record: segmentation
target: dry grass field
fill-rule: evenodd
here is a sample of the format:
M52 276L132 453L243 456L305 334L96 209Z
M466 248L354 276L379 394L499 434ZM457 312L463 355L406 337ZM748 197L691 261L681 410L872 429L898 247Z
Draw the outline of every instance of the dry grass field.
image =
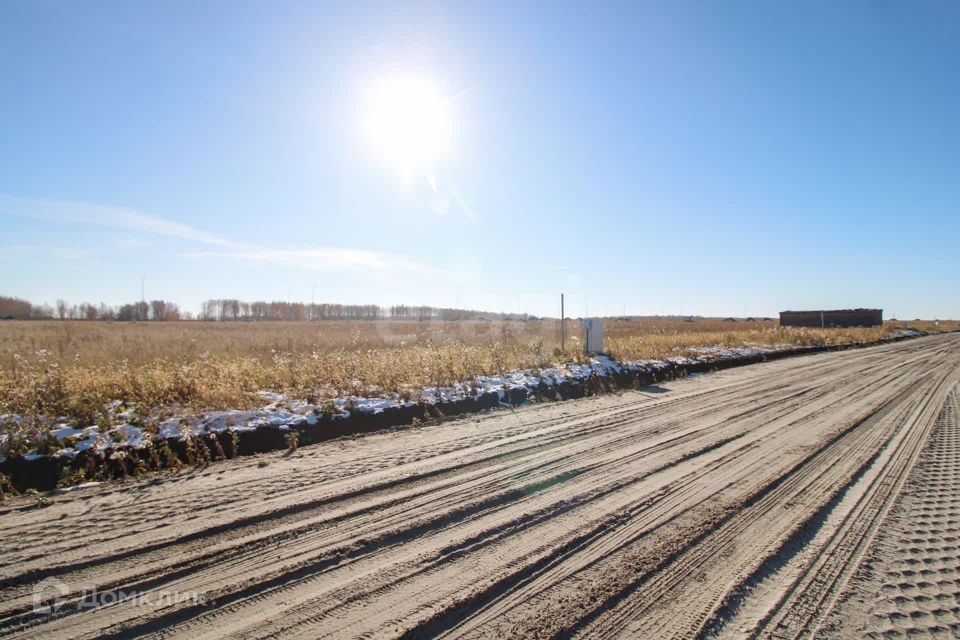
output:
M112 400L143 407L183 406L195 410L248 407L262 401L255 392L268 389L315 401L336 394L375 395L394 392L408 398L427 386L442 386L479 376L579 360L578 324L568 320L566 351L559 351L559 321L525 322L407 322L221 323L185 322L129 323L34 321L0 323L0 413L17 413L29 420L37 416L64 416L91 425L105 420L104 406ZM772 321L749 322L648 320L606 322L606 348L616 359L656 359L693 353L697 348L716 345L726 347L849 343L876 339L900 329L900 324L871 329L787 329ZM931 325L912 323L916 328L931 329ZM941 323L941 330L957 325Z

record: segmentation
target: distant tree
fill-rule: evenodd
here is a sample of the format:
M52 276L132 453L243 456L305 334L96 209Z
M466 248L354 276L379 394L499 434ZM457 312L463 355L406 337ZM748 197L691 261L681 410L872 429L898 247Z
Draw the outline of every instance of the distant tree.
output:
M0 318L6 318L11 317L15 319L24 320L29 319L34 316L34 307L28 301L21 299L12 297L0 296Z
M166 302L162 300L153 300L149 302L150 308L150 316L152 320L167 320L167 313Z

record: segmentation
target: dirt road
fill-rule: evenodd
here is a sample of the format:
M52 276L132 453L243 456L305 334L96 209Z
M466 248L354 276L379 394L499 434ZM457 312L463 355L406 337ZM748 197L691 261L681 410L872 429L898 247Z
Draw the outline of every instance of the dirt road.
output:
M920 631L956 638L959 631L957 385L960 380L960 335L944 335L868 349L801 357L691 378L640 391L510 411L310 447L294 452L230 461L198 471L53 495L50 507L32 508L23 500L3 506L0 566L0 634L39 638L151 636L206 638L409 636L491 637L522 636L792 638ZM56 611L35 611L34 592Z

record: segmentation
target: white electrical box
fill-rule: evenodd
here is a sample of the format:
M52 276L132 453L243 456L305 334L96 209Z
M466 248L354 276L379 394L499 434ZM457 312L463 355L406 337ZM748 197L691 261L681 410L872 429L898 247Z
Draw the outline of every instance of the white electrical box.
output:
M585 340L584 342L586 354L593 354L602 353L604 349L603 320L599 318L588 318L583 320L583 324L585 333Z

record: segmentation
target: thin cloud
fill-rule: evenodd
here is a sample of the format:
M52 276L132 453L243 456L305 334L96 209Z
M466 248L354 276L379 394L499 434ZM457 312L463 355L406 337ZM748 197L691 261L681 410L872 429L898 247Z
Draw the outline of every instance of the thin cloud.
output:
M279 249L251 247L247 249L228 251L213 251L182 253L181 257L232 259L279 264L285 266L324 272L350 272L360 274L375 274L389 275L398 273L423 276L449 276L449 273L413 257L383 252L333 247L323 247L308 249Z
M140 249L138 248L149 246L149 243L144 240L134 236L126 235L115 235L112 240L117 246L125 248L131 248Z
M173 237L200 243L226 247L237 246L232 242L217 235L200 230L185 224L142 213L133 209L86 203L22 198L0 193L0 214L11 215L58 222L80 224L89 224L121 230L136 231L152 234Z
M305 248L276 248L236 243L220 236L183 224L130 209L85 203L30 199L0 194L0 214L10 215L65 223L90 224L126 231L132 231L178 238L222 248L218 250L179 253L182 258L200 258L231 259L274 264L287 267L324 272L353 273L389 279L398 275L410 275L445 278L453 278L454 274L407 255L358 249L331 247ZM56 257L65 259L86 257L84 250L68 250L48 247L30 246L31 251L45 249ZM140 240L120 235L119 243L134 246ZM26 250L24 246L8 246L0 250Z
M72 247L63 247L39 245L27 244L12 244L10 245L0 245L0 256L17 254L22 255L37 255L43 257L48 257L60 260L82 260L96 257L98 253L92 249Z

